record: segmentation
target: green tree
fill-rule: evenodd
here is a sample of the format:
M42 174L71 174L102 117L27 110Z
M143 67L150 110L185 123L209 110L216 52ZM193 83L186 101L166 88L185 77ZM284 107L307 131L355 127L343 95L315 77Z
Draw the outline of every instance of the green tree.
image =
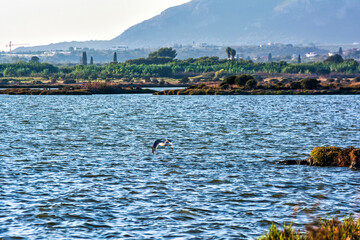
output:
M299 65L300 63L301 65L301 57L299 53L297 61Z
M35 56L31 57L31 58L29 62L32 63L39 63L40 61L39 57Z
M3 72L4 77L14 77L16 76L16 72L14 68L10 67L7 67Z
M170 47L171 48L161 48L154 52L151 52L148 57L151 58L161 57L165 57L169 58L174 59L176 58L177 54L176 50Z
M113 59L113 63L118 63L117 57L117 53L115 52L114 51Z
M344 60L341 55L337 54L336 54L332 56L330 56L323 62L328 63L340 63L344 62Z
M231 59L235 59L236 55L236 50L235 49L231 49L231 54L230 52L231 56Z
M231 55L231 48L229 47L227 47L225 51L227 55L227 58L230 59Z
M90 65L93 65L93 57L91 55L90 61Z
M343 56L343 51L342 47L340 47L338 53L340 56Z
M82 65L87 65L87 55L85 51L82 53Z

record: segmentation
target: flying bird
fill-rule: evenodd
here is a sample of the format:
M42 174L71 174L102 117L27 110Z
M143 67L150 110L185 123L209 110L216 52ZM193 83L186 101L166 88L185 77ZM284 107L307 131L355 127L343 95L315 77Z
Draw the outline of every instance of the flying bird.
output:
M158 147L159 146L160 146L164 147L168 145L172 147L173 151L174 150L172 141L168 139L164 139L166 140L156 140L153 145L152 150L152 154L154 154Z

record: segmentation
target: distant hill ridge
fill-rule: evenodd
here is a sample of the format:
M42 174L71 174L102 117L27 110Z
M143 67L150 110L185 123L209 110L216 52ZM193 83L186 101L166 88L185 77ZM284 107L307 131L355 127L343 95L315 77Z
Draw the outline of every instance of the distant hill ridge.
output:
M85 47L98 49L109 48L116 45L125 45L131 48L154 48L171 44L182 44L205 43L219 45L247 45L271 42L286 43L306 43L310 42L322 44L330 44L360 42L360 32L358 28L360 21L360 0L355 0L194 0L185 4L167 9L159 15L133 26L114 39L107 41L93 41L73 43L61 43L51 45L52 49L59 47L66 49L72 46ZM49 46L31 48L38 50L43 49Z

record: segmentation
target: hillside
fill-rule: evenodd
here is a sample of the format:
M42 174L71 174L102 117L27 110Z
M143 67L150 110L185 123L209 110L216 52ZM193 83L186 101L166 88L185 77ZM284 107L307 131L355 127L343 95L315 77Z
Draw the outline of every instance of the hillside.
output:
M130 28L114 39L107 41L98 41L63 43L25 49L39 50L46 49L66 49L71 46L85 47L99 49L104 49L119 45L126 45L132 48L154 48L171 44L184 44L205 43L219 45L243 45L260 44L269 42L288 43L306 43L329 44L360 42L360 34L356 27L360 21L360 1L356 0L248 0L194 0L185 4L167 9L159 15Z
M360 20L360 1L354 0L274 0L270 1L258 0L195 0L186 4L168 9L158 16L132 27L113 40L113 44L124 44L132 47L143 46L155 47L173 43L187 44L203 42L220 45L258 44L269 42L292 43L314 42L319 43L344 43L360 41L360 32L355 30Z

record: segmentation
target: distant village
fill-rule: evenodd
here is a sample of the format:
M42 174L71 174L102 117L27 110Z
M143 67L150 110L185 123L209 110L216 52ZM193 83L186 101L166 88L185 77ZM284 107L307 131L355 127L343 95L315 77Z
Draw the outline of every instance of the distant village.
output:
M255 62L285 61L291 63L298 63L299 61L303 63L322 61L328 57L337 54L342 55L344 59L352 59L360 61L360 44L358 43L339 45L331 45L317 46L313 44L302 45L273 43L267 43L255 46L231 46L236 52L235 59L242 59L251 60ZM41 51L34 52L22 51L17 50L0 52L0 63L14 63L20 61L28 61L34 56L39 58L40 62L48 62L54 64L76 65L81 63L81 57L83 52L87 52L88 56L92 56L94 60L94 64L102 65L111 62L115 51L118 57L119 62L123 62L127 60L140 58L148 56L154 49L146 48L130 49L126 46L114 46L108 49L100 50L85 48L80 48L75 46L68 49ZM173 44L166 46L176 49L178 54L177 58L181 59L196 58L208 56L216 56L220 58L227 58L225 51L228 46L217 46L206 43L194 43L190 45Z

